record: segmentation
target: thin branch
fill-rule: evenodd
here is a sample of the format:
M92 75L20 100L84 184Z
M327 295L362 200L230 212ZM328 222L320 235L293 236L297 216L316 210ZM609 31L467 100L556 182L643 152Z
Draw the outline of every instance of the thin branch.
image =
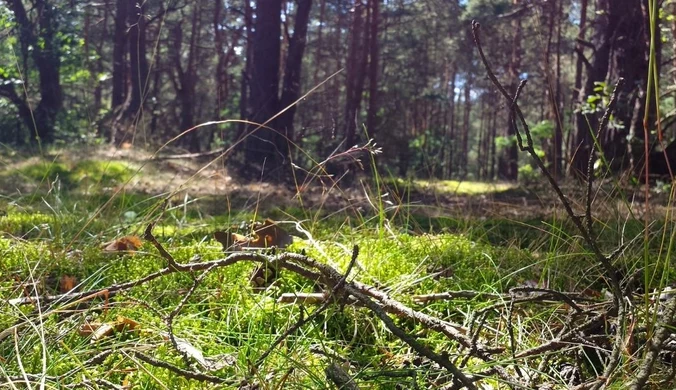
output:
M653 336L648 342L647 347L647 351L635 380L630 384L629 388L633 390L639 390L645 387L652 371L652 368L665 342L669 338L676 320L676 297L672 297L666 306L660 322L657 326Z
M189 379L205 382L220 384L234 384L238 382L206 374L194 372L186 370L164 361L161 361L146 355L140 352L133 352L133 355L140 360L153 366L166 369L174 373Z
M332 297L341 289L342 289L346 281L356 262L359 252L359 247L354 244L352 257L345 274L333 288L322 305L310 315L304 318L302 316L294 325L290 327L273 342L269 347L258 359L255 364L256 367L260 366L263 362L276 347L291 334L303 326L316 318L320 314L328 308L332 302Z
M522 125L527 139L527 146L521 148L529 153L541 172L544 174L563 205L565 210L579 231L587 245L592 251L604 269L609 280L614 299L614 303L618 310L618 315L623 323L624 318L623 301L623 292L617 274L616 269L607 257L601 251L593 238L578 216L574 212L570 202L563 193L555 178L551 174L535 151L529 127L521 110L516 100L524 82L524 79L521 83L514 99L499 81L493 72L483 51L480 39L479 32L480 26L478 22L472 21L472 30L476 46L489 78L503 96L511 102L512 112L515 113ZM519 134L517 129L517 139L519 139Z
M610 116L616 105L618 97L618 91L623 85L624 79L620 78L615 86L609 103L606 109L595 135L595 140L588 158L587 173L586 201L585 216L588 234L593 237L593 222L591 210L593 202L592 193L592 188L594 176L594 165L595 155L594 151L596 147L597 142L599 142L601 134L606 128L608 124Z

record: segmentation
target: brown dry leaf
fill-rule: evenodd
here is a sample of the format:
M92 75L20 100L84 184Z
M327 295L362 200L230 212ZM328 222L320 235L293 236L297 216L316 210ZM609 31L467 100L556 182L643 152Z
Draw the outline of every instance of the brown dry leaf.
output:
M252 239L248 237L235 233L231 233L232 240L233 242L233 246L240 249L244 247L248 247L252 241Z
M250 247L259 248L266 248L274 246L280 248L285 248L293 242L292 237L284 230L279 227L275 222L270 219L266 219L254 232L255 238L249 244Z
M133 331L137 329L139 327L139 323L129 318L121 316L117 316L117 321L115 321L115 331L120 332L125 330L129 331Z
M214 233L214 239L219 242L222 246L223 247L223 251L228 251L233 245L232 233L225 231L217 231L215 232Z
M238 250L245 248L267 248L271 247L284 248L291 244L293 241L292 237L284 230L277 225L276 222L270 219L266 219L263 223L257 223L255 224L253 237L249 237L235 233L231 233L226 231L218 231L214 233L214 237L223 247L223 251Z
M108 323L101 324L95 329L91 335L90 343L94 344L105 338L110 336L114 333L115 329L113 324Z
M138 250L142 245L141 239L137 236L133 235L128 235L130 236L125 236L110 242L103 244L103 250L107 252L134 252Z
M85 322L85 323L81 325L78 329L78 333L79 335L84 337L88 336L92 334L99 328L103 325L99 322Z
M90 342L93 344L98 342L107 337L111 337L114 333L125 332L129 332L137 330L139 326L139 323L131 319L122 316L118 316L116 321L106 323L96 322L87 322L80 326L78 330L78 334L83 337L87 336L91 336Z
M64 275L60 278L59 285L59 291L62 295L63 294L75 289L75 288L78 283L76 276Z
M223 247L223 251L236 251L240 250L245 247L248 247L252 239L248 237L239 234L222 231L216 231L214 234L214 239L220 243Z

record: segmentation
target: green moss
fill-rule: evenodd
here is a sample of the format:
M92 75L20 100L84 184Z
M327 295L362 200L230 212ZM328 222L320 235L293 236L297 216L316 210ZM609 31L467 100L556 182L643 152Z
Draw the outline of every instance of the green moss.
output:
M396 186L401 189L411 189L419 191L432 191L438 193L452 195L477 195L503 192L517 188L516 184L508 183L495 183L471 181L443 180L427 180L421 179L409 180L395 179L393 180L386 180L387 184Z
M41 161L33 163L18 169L18 172L9 172L4 175L18 175L22 177L33 181L37 183L42 183L46 188L51 188L52 183L59 183L62 190L89 190L94 186L102 188L122 184L129 180L136 172L133 166L123 162L113 161L87 160L83 160L73 164L56 160L57 161Z
M136 171L133 167L126 163L115 161L83 160L77 163L72 169L73 177L81 183L80 186L88 184L97 184L103 186L109 186L123 183L129 180Z
M43 161L32 164L20 169L20 173L29 179L42 183L48 182L49 183L53 183L58 179L64 187L69 188L75 183L75 180L70 169L66 164L52 161Z

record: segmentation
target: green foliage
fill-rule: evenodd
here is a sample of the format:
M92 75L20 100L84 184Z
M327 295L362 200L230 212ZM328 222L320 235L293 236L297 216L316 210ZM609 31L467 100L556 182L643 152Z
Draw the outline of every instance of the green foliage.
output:
M555 132L556 126L552 121L544 120L531 127L531 134L534 140L542 140L547 139L553 137Z
M498 151L503 150L512 146L516 144L517 140L516 136L499 136L495 138L495 141L496 147Z
M594 94L587 96L586 101L580 104L575 112L579 112L585 115L604 112L610 101L613 87L605 82L594 82ZM609 118L608 127L610 129L615 129L620 130L624 128L623 124L617 121L616 117L612 113Z
M88 186L95 185L104 187L118 184L122 184L131 178L134 173L134 169L126 163L118 162L110 162L95 160L82 160L73 165L65 163L53 161L42 161L28 165L20 169L19 173L25 177L39 183L53 183L57 182L66 190L78 188L84 189Z
M509 1L505 0L468 0L465 11L463 15L463 20L471 20L479 18L489 18L497 16L507 12L510 8L511 5Z

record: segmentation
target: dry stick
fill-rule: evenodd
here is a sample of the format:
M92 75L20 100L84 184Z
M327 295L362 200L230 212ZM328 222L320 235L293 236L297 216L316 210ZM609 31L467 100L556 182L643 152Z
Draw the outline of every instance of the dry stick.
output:
M165 318L165 322L167 325L168 333L171 343L174 348L182 357L187 367L191 366L190 358L187 352L179 347L173 329L173 322L175 318L180 312L193 294L198 286L214 267L214 265L206 270L198 277L193 279L193 284L176 308Z
M544 174L563 205L566 212L573 221L583 238L605 270L610 281L614 296L614 298L618 301L614 303L619 307L622 299L622 292L615 268L609 260L600 250L596 242L589 233L586 228L582 223L579 217L575 214L569 201L562 191L555 179L551 174L535 151L529 127L519 106L517 100L521 90L527 81L522 79L514 98L506 91L493 72L487 60L482 48L479 35L480 24L474 20L472 23L472 30L475 42L488 76L491 81L502 94L507 99L512 103L511 107L518 117L524 128L527 140L527 146L523 145L518 128L516 134L520 149L529 153L540 170Z
M593 236L593 223L591 211L593 202L592 191L592 187L594 176L594 153L597 141L599 142L601 134L606 128L608 124L610 116L616 105L618 96L618 92L624 82L624 78L619 78L619 79L613 90L610 101L605 111L596 133L594 142L591 149L589 156L587 168L587 179L586 198L585 217L587 226L587 230L590 236Z
M573 298L572 298L564 293L554 290L545 288L531 287L515 287L510 289L510 293L527 292L527 293L534 292L538 292L546 294L542 296L552 295L569 305L579 313L585 312L584 310L574 302Z
M133 352L133 355L142 361L153 366L166 369L174 373L182 376L186 378L204 382L207 382L221 384L236 384L234 381L206 374L189 371L176 366L167 362L158 360L139 352Z
M513 323L513 312L515 304L515 297L512 295L507 308L507 327L510 345L510 351L512 359L515 360L516 348L516 340L514 332ZM515 371L519 378L523 379L523 375L517 364L514 365Z
M534 356L553 351L558 350L570 345L571 341L577 338L578 333L588 330L602 323L605 319L606 315L603 313L595 316L560 336L548 342L516 354L515 358L518 359Z
M558 184L535 151L529 127L517 102L521 86L525 84L525 79L521 82L514 100L500 83L492 71L483 51L478 32L480 27L478 22L472 21L472 31L480 56L490 79L507 100L512 101L512 111L516 113L523 126L527 139L527 147L521 148L529 153L540 170L547 178L562 203L567 213L571 218L589 247L605 270L606 275L610 280L610 284L614 300L614 305L617 310L619 332L618 330L611 355L603 375L608 379L619 364L624 337L621 329L626 320L626 309L623 300L623 293L616 270L609 258L602 253L590 232L583 224L579 217L575 215L569 202L561 190ZM517 128L517 139L520 143L521 139ZM602 124L607 126L607 121Z
M672 297L663 313L661 322L657 327L652 338L648 342L646 354L636 378L629 387L633 390L640 390L645 386L651 374L652 368L662 348L662 346L670 336L671 332L670 327L673 327L676 320L676 297Z
M359 390L359 388L352 377L339 365L336 363L332 363L324 369L325 374L328 379L336 385L339 390Z
M465 299L473 299L479 297L491 299L508 298L508 294L499 294L489 293L467 290L462 290L460 291L452 291L441 293L424 294L411 296L411 299L418 304L424 304L424 303L442 300Z
M410 346L420 354L435 362L449 371L469 389L476 389L474 383L448 359L440 355L435 353L425 345L420 343L413 337L397 326L394 322L387 314L383 308L369 298L374 291L370 288L366 288L371 294L366 294L356 287L356 283L352 282L345 285L345 291L354 297L375 314L392 333L401 340ZM335 286L339 284L343 277L340 273L328 265L322 264L303 255L294 255L291 260L319 270L325 278L328 283ZM414 312L411 308L407 310Z
M449 371L470 390L476 390L477 388L471 380L451 362L446 358L441 355L434 352L425 345L419 342L412 336L397 326L394 322L379 305L374 302L368 297L357 290L348 284L345 289L358 300L364 304L369 310L378 316L385 326L398 338L410 346L420 354L435 362Z
M67 305L71 305L105 295L108 297L112 297L120 293L144 284L161 277L167 275L177 272L190 272L206 270L211 267L218 268L229 266L241 261L260 262L258 263L273 262L284 263L283 267L306 278L311 281L316 281L322 279L321 275L294 265L285 263L288 256L293 254L284 253L272 258L257 252L238 252L230 255L225 258L206 262L196 262L183 264L177 263L172 267L167 267L138 279L134 281L118 284L114 284L104 288L96 289L78 293L68 293L46 297L41 300L48 303L63 302ZM34 303L34 299L22 298L11 300L11 303L17 305L25 305ZM52 311L44 313L43 317L54 312Z
M269 347L258 359L255 364L258 368L263 362L276 347L291 334L303 326L311 321L324 311L331 305L333 296L342 288L346 281L356 262L359 252L359 247L355 244L354 246L351 260L344 275L332 289L321 306L310 315L304 318L302 316L294 325L290 327L273 342Z
M145 231L144 236L145 239L153 244L153 245L158 251L163 258L167 260L169 268L177 271L181 269L179 264L176 261L171 254L167 252L163 246L156 240L152 233L152 229L154 228L155 222L148 225Z
M481 331L486 321L487 321L488 313L478 314L474 311L470 320L471 325L470 332L471 335L473 333L471 340L471 347L469 348L470 352L461 360L460 367L462 368L466 366L469 360L476 352L476 345L481 334ZM474 326L476 316L480 316L478 325ZM472 328L476 328L474 332L472 332Z
M477 357L489 363L493 362L491 354L500 352L504 349L491 349L479 343L474 342L460 331L461 327L435 317L416 311L397 301L388 297L385 293L357 282L351 282L345 286L345 290L378 316L381 320L395 335L415 349L418 353L431 359L450 371L455 375L459 371L455 365L446 359L432 352L425 346L419 343L405 332L397 327L386 312L412 319L428 328L444 334L449 338L472 350ZM303 255L290 254L289 261L294 261L319 270L324 276L328 283L335 284L341 277L340 273L328 265L319 263ZM522 385L503 369L496 366L495 370L503 381L513 386L520 386ZM368 299L369 296L377 300L379 304ZM397 329L392 329L391 325ZM400 335L404 334L405 338Z

